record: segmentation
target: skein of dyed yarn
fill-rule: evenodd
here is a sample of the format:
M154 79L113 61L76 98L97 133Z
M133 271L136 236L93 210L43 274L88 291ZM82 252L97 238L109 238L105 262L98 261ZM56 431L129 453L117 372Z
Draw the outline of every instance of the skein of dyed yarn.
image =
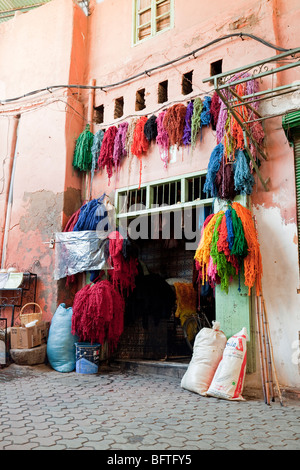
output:
M110 179L112 175L114 163L113 159L114 147L114 143L117 132L117 126L110 126L106 131L104 135L98 161L98 166L100 170L106 168L107 173L109 180L110 185Z
M210 96L206 96L203 101L203 106L200 118L200 124L201 128L204 126L209 126L211 122L211 111L210 113L211 106L211 102L212 100Z
M141 185L142 169L142 158L143 154L147 151L149 147L149 143L144 133L144 127L148 117L144 116L139 118L136 124L133 136L133 141L131 146L131 150L132 154L136 156L139 160L140 167L139 176L139 190Z
M194 105L193 101L190 101L187 107L185 118L185 125L183 133L183 139L182 137L183 143L186 147L187 146L191 144L191 121L193 113L193 109Z
M98 160L104 136L104 130L100 129L101 130L98 130L94 137L93 142L92 149L91 147L92 157L92 165L91 170L94 174L95 170L96 172Z
M171 146L176 144L178 149L183 144L182 140L185 123L186 107L184 104L180 103L170 107L166 112L164 117L163 124L168 133L169 139L169 143Z
M216 175L220 167L221 160L223 156L224 152L224 147L222 143L219 143L213 150L211 154L209 162L207 171L206 178L203 190L209 197L215 197L219 194L215 183Z
M91 125L87 124L83 132L79 136L76 142L73 159L73 167L80 171L90 171L92 166L92 151L91 151L93 144L94 138L94 134L90 130L90 126Z
M165 169L166 168L169 160L169 138L168 133L163 124L164 116L165 118L166 111L162 111L158 116L156 120L157 126L157 131L156 144L158 145L159 149L160 157L164 164Z
M233 165L234 175L234 186L236 191L241 194L245 194L249 195L252 193L254 182L255 184L254 178L251 172L247 161L244 152L240 149L236 154L236 158Z
M194 99L193 114L191 120L191 144L193 149L196 145L196 141L197 135L200 129L201 121L201 115L203 107L203 103L201 99L199 98Z
M144 129L145 136L149 143L149 144L154 141L155 142L157 135L158 131L157 130L157 126L156 119L157 119L155 115L153 115L149 118L148 118L145 124Z
M212 97L210 110L211 118L212 129L215 130L216 130L216 125L217 125L220 108L221 102L217 92L214 92L213 96Z
M231 163L226 163L226 158L224 154L221 160L220 167L216 175L215 181L215 185L218 191L218 198L228 200L233 200L237 193L236 192L234 186L234 177L233 168Z
M126 156L126 138L128 127L128 122L124 122L119 125L118 130L115 137L114 143L113 156L113 160L116 171L119 167L121 163L122 158Z

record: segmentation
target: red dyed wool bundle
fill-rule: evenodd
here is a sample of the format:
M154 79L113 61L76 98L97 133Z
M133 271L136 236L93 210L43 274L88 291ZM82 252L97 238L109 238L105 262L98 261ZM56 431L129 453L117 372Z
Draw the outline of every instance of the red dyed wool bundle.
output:
M131 257L128 261L124 258L122 250L123 250L123 236L117 231L113 231L109 236L109 248L110 262L113 268L110 273L110 275L114 288L118 290L122 295L131 293L135 286L135 278L138 273L137 263L137 259Z
M100 151L98 162L98 167L103 169L106 167L107 174L110 182L113 171L114 163L113 154L114 156L114 144L116 136L118 130L116 126L111 126L105 131Z
M114 352L124 328L124 310L125 306L124 301L120 294L113 287L109 281L105 280L93 284L89 284L76 293L73 304L72 327L72 334L77 334L81 341L87 341L91 343L100 343L102 346L106 341L110 352Z

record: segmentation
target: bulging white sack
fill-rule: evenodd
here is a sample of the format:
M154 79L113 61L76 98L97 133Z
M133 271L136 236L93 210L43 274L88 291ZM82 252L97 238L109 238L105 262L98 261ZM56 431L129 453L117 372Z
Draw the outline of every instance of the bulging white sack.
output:
M197 393L201 395L205 395L209 387L222 356L227 340L225 334L220 329L220 322L213 322L213 328L202 328L195 339L192 358L188 366L188 368L181 380L181 387L187 390Z
M245 378L247 354L247 331L245 327L241 331L231 337L227 342L222 359L219 364L206 395L230 400L243 400L242 393Z

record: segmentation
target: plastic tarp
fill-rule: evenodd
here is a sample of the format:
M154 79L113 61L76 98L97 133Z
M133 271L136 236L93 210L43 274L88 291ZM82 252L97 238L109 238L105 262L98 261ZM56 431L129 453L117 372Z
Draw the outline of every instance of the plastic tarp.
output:
M76 232L66 232L56 233L55 242L55 264L54 279L56 280L82 272L93 270L109 269L110 267L105 258L104 251L104 242L107 237L96 231L80 231Z

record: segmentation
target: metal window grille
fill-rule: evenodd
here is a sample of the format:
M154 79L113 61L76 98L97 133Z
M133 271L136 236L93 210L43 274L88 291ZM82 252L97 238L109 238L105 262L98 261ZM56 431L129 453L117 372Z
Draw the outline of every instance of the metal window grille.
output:
M136 216L153 212L161 212L176 208L181 209L185 207L191 207L199 205L212 205L212 198L208 198L203 191L205 181L206 171L201 173L185 175L179 178L171 178L142 185L140 189L133 187L126 189L119 189L116 193L116 210L118 218L129 216Z

